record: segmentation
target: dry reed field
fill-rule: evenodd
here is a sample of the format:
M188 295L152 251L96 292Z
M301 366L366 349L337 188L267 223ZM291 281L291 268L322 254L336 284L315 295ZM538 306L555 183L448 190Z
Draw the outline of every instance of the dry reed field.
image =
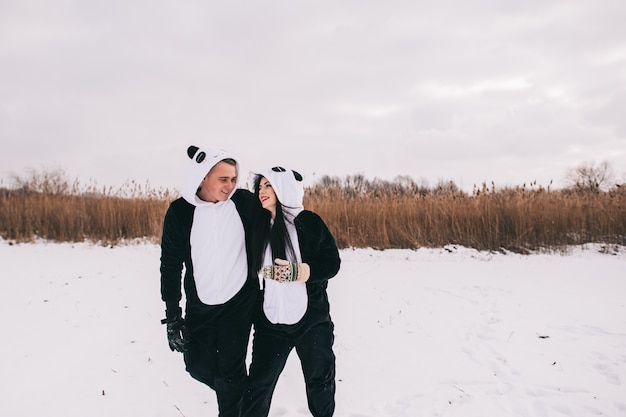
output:
M423 189L410 182L394 183L379 181L369 182L358 178L341 182L335 180L308 190L307 207L318 212L327 220L341 247L405 248L438 247L455 244L480 250L525 252L534 251L563 251L568 246L594 242L623 246L626 242L626 193L618 189L610 192L574 192L570 190L553 191L540 186L507 188L496 190L495 186L475 188L471 194L460 191L453 186Z
M176 197L168 190L154 190L148 184L144 185L131 181L118 188L101 188L94 184L82 185L76 182L70 184L58 173L33 174L27 181L20 180L18 186L0 189L0 236L6 240L29 241L39 238L56 241L77 242L86 240L108 244L117 244L124 240L145 239L156 242L159 238L164 214L169 204Z
M568 246L589 243L603 243L607 245L626 245L626 193L623 187L607 191L553 190L536 185L497 189L494 185L477 187L470 194L459 190L452 184L431 188L419 186L408 177L400 177L394 181L368 180L359 175L342 178L325 177L305 191L305 207L321 215L335 236L340 248L397 248L442 247L452 244L483 250L497 251L506 250L523 253L534 251L564 251ZM170 202L178 196L173 190L153 190L148 184L141 185L131 181L118 189L98 187L94 184L84 186L64 180L62 174L37 174L13 187L0 189L0 235L4 240L29 241L39 238L55 241L89 241L113 244L135 239L146 239L153 242L159 242L163 217Z

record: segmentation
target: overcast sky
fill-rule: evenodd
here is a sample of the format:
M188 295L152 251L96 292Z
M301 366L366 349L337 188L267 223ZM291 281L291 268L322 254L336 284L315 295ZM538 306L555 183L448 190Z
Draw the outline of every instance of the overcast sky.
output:
M344 176L357 174L386 179L404 174L431 184L452 180L465 190L483 182L507 185L562 183L565 171L586 161L608 161L621 179L626 170L626 1L622 0L377 0L327 1L87 0L0 0L0 177L25 176L31 170L64 170L69 178L115 185L131 179L158 187L179 187L189 144L221 147L237 156L245 172L279 164L298 169L312 182L324 175Z

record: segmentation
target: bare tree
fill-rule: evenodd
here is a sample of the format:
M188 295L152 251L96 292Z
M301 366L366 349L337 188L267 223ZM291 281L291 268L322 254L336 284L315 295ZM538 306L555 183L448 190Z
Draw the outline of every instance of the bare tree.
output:
M588 191L597 192L606 190L611 187L614 181L614 176L612 166L606 161L597 164L592 161L588 161L582 163L575 168L569 169L566 174L566 181L571 188L580 191Z

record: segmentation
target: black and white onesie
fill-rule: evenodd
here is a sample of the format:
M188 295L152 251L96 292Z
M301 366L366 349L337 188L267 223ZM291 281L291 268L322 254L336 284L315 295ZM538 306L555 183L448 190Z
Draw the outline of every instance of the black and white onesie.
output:
M286 259L291 262L310 264L310 276L307 282L293 282L283 283L266 279L264 283L263 302L255 321L252 361L241 417L264 417L268 415L274 389L291 350L295 348L300 360L304 376L309 410L314 417L329 417L333 415L335 406L335 358L332 348L334 341L334 325L331 319L327 290L328 280L338 273L341 263L335 240L327 226L318 214L304 209L303 204L304 191L300 176L290 170L278 167L258 173L270 182L284 215L286 228L293 246L295 259ZM271 265L273 261L270 247L266 252L264 265Z
M182 190L182 197L172 202L165 215L161 247L161 293L168 316L180 310L179 305L182 298L181 281L184 266L185 314L185 330L183 335L186 345L184 356L186 368L192 377L204 383L216 391L221 416L239 415L244 378L246 374L245 361L253 314L258 305L260 297L255 270L251 267L250 248L258 213L262 209L256 197L247 190L235 188L227 200L214 203L203 201L196 194L205 175L219 162L232 156L221 150L207 148L190 151L190 165Z

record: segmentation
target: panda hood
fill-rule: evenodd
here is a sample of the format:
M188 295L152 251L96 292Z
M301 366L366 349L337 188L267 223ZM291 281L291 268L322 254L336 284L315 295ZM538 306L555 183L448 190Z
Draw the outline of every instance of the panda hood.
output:
M235 159L232 155L225 151L220 149L207 147L200 148L196 146L189 146L187 153L190 159L187 172L184 181L182 189L182 197L191 204L197 207L224 203L222 201L215 203L205 201L199 198L197 194L203 179L216 164L225 159ZM233 195L237 187L235 187L229 196L229 199ZM237 161L236 166L236 172L239 173L239 165Z
M302 175L295 171L281 167L274 167L260 172L257 174L266 178L270 183L281 206L286 219L292 222L295 217L304 209L303 204L304 192L303 179Z

